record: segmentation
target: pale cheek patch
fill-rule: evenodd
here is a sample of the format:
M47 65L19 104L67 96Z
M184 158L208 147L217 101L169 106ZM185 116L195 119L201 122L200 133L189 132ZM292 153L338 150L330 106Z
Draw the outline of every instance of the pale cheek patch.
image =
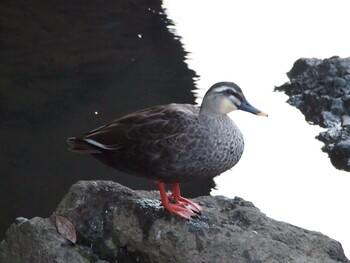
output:
M223 99L220 105L220 111L222 114L226 114L234 110L237 110L237 108L229 99L225 98L226 99Z
M234 96L231 95L230 98L234 103L234 104L239 106L241 103L241 101ZM237 110L237 107L236 108Z

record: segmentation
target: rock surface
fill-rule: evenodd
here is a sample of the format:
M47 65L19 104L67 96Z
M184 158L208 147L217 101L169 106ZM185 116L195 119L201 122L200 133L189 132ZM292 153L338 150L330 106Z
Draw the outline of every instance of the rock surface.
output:
M328 153L332 163L336 168L350 171L350 58L345 58L333 57L325 60L313 58L301 58L294 63L293 68L286 74L291 80L274 90L283 91L290 97L288 103L300 109L308 122L319 125L328 129L324 132L322 132L316 137L326 145L321 149Z
M201 197L196 199L204 208L203 214L189 222L170 214L159 205L158 192L134 191L110 181L80 181L73 186L50 218L18 218L7 231L6 238L0 244L0 262L12 263L27 262L161 262L261 262L328 262L350 262L345 256L340 243L319 233L306 230L281 222L269 218L251 203L240 198L230 199L223 197ZM57 232L54 218L59 215L69 219L77 229L77 244L72 244Z

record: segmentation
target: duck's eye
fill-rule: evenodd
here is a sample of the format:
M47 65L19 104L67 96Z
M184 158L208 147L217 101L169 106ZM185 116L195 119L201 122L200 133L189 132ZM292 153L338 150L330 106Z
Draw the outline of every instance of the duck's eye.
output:
M227 96L234 95L236 94L232 91L234 90L228 89L227 88L224 92L224 94Z

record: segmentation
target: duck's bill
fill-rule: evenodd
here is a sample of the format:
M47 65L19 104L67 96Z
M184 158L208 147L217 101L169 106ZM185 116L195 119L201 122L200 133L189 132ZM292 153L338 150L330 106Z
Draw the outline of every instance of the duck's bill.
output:
M261 116L268 117L268 114L264 112L260 112L255 115Z
M252 113L253 114L260 116L266 116L267 118L268 114L265 113L254 107L247 101L243 101L239 107L237 107L241 110Z

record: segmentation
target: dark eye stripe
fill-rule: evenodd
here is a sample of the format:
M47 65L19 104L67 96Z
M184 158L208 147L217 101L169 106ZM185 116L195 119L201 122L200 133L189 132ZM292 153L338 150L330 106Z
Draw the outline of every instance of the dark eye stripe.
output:
M235 88L231 88L230 86L227 86L223 85L225 86L220 86L216 87L213 89L214 93L218 94L222 94L226 96L233 96L237 98L239 100L243 100L244 98L244 96L240 90L239 87Z
M227 95L230 95L237 96L237 95L233 90L229 89L228 89L223 92Z
M243 97L240 93L235 91L231 89L227 89L222 92L227 96L233 96L237 98L238 100L242 100L243 98Z

